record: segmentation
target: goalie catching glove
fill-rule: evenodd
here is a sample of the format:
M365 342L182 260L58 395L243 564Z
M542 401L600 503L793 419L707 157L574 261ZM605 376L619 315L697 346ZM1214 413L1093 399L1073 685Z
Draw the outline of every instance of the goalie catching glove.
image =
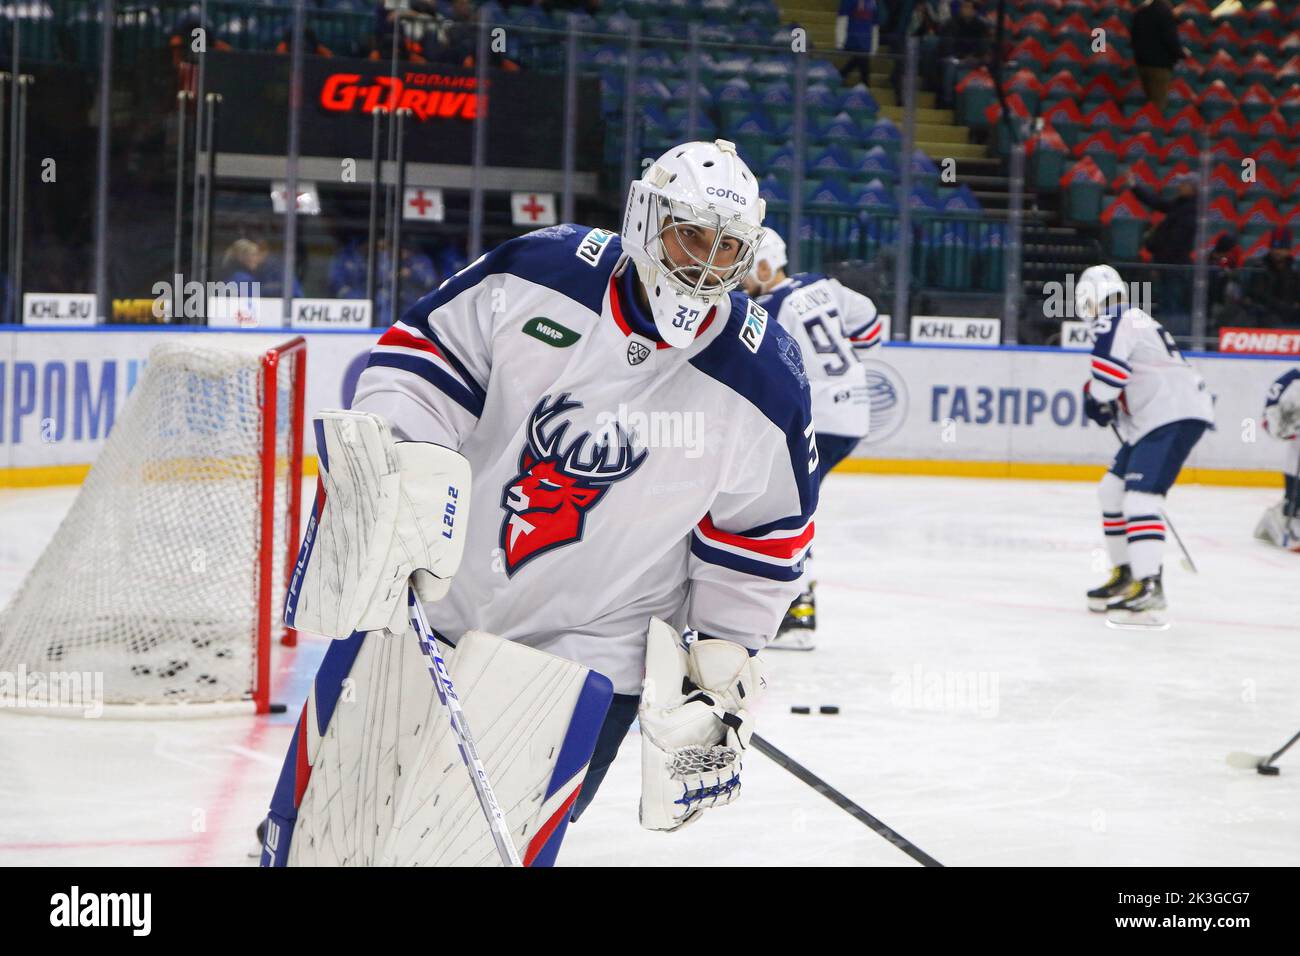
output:
M445 597L462 557L469 506L471 472L468 461L455 451L432 443L394 441L388 424L378 415L355 411L324 411L314 419L321 478L286 599L284 623L297 629L341 639L357 631L390 630L401 633L407 628L406 584L413 574L418 595L426 603Z
M697 818L704 809L724 805L739 798L743 751L748 747L752 728L750 709L765 686L760 665L741 644L719 639L699 639L686 651L676 630L658 619L652 619L647 638L646 672L639 712L642 747L642 793L639 821L648 830L673 830Z

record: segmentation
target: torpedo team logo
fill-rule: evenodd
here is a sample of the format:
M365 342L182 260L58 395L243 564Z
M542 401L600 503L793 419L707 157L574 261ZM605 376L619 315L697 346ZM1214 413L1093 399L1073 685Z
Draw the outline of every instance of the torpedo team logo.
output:
M560 416L583 405L564 393L553 399L544 395L530 417L517 475L504 487L501 505L505 513L499 535L500 546L505 556L506 574L511 576L533 557L582 539L586 514L603 498L611 485L631 475L646 458L648 451L635 452L628 434L615 422L612 435L607 432L598 444L587 431L566 445L564 440L571 423Z

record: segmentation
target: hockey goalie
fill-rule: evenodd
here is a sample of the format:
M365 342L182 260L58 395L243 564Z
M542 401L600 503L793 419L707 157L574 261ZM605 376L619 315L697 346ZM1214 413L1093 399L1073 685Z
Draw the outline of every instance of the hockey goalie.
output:
M1272 383L1266 398L1263 421L1267 432L1275 438L1287 443L1283 476L1283 498L1267 510L1257 524L1254 537L1290 551L1300 552L1300 367L1286 371Z
M643 827L670 832L739 797L742 766L763 681L755 654L774 634L795 595L812 537L818 482L809 390L798 345L736 288L752 265L764 212L755 179L730 142L686 143L664 154L630 189L621 234L566 223L508 241L423 298L380 338L359 381L352 410L321 413L315 427L322 479L285 607L289 624L334 639L303 710L265 823L263 865L491 865L512 859L493 835L501 829L524 865L553 864L566 829L589 805L635 717L640 725ZM460 703L475 753L466 753L434 678ZM408 622L412 607L427 617L432 655ZM466 769L477 760L495 801ZM493 830L493 805L505 820Z

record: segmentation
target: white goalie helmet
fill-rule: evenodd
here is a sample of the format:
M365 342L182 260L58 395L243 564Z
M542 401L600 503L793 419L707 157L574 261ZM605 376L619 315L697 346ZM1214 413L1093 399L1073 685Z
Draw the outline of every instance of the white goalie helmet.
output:
M634 264L646 294L657 331L666 343L677 348L690 346L708 309L737 287L750 270L761 234L766 202L758 196L758 182L729 141L683 143L664 154L630 188L621 234L623 254ZM707 253L697 251L707 238Z
M1118 294L1127 302L1127 287L1116 270L1107 264L1086 268L1079 277L1075 287L1075 317L1091 323L1097 319L1101 305L1111 296Z

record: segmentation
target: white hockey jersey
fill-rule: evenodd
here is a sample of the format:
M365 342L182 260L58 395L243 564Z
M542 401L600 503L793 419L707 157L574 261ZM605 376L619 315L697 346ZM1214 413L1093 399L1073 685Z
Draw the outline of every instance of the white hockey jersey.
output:
M1292 419L1295 408L1300 408L1300 368L1295 368L1284 373L1272 383L1267 395L1264 410L1264 420L1266 429L1275 437L1285 440L1297 440Z
M1203 378L1184 358L1168 331L1142 309L1121 306L1099 317L1093 324L1094 344L1091 363L1091 394L1102 403L1118 399L1119 411L1116 422L1121 438L1131 445L1156 428L1174 421L1191 419L1214 423L1213 399Z
M861 438L867 435L871 421L866 369L858 360L858 354L880 344L882 327L875 305L869 298L843 286L838 280L818 273L803 273L789 276L757 300L799 344L804 356L812 395L813 413L818 433Z
M660 342L635 297L635 269L613 276L621 251L616 233L561 224L504 243L419 301L379 340L360 379L352 407L384 415L400 436L458 448L474 469L465 557L446 598L428 608L431 624L452 639L475 627L576 661L610 677L617 693L639 693L650 616L759 649L769 640L798 589L802 562L810 545L818 490L808 385L798 345L755 303L735 292L702 319L693 345L675 350Z

